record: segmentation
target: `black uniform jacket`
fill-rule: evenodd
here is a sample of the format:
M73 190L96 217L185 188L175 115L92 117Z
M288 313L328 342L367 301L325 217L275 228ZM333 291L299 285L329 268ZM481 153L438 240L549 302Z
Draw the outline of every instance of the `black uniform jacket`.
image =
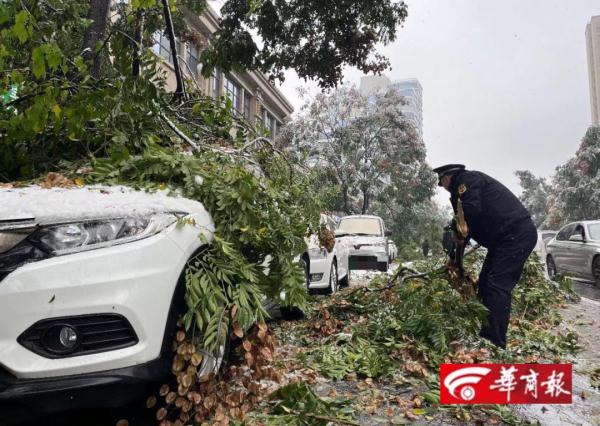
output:
M457 214L457 205L460 198L466 222L469 229L469 236L488 249L492 248L509 232L511 227L524 219L530 217L529 213L516 196L502 184L486 174L476 171L462 170L453 176L450 187L451 201L455 214Z

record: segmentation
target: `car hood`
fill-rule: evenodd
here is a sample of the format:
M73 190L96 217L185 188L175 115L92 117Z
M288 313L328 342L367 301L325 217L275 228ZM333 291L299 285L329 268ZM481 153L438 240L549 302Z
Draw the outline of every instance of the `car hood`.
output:
M31 186L22 188L6 188L0 189L0 221L5 221L33 219L39 224L56 222L84 220L115 217L139 217L157 213L171 212L208 214L201 203L178 196L169 196L167 191L147 192L123 186L87 186L80 188L42 188L38 186Z

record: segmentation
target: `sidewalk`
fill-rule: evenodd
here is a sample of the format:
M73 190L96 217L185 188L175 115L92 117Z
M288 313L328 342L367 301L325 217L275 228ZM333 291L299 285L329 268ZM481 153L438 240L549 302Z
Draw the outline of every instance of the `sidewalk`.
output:
M569 405L537 405L517 406L516 413L525 420L536 421L545 426L564 425L600 425L600 390L591 387L590 380L590 371L600 367L600 302L582 297L580 303L567 305L561 310L564 320L562 327L576 330L579 335L579 344L584 349L577 355L573 365L573 403Z

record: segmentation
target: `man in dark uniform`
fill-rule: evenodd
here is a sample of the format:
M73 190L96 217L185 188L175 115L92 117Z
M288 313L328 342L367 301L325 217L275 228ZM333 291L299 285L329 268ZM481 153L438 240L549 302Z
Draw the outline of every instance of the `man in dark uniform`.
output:
M482 327L480 335L502 348L506 348L506 335L509 323L511 304L511 294L522 273L524 264L537 242L537 231L528 211L514 194L498 181L481 172L465 170L465 165L450 164L434 169L439 179L438 184L450 192L452 205L456 216L456 234L461 245L471 238L488 250L479 278L478 287L478 295L483 304L489 309L488 324Z

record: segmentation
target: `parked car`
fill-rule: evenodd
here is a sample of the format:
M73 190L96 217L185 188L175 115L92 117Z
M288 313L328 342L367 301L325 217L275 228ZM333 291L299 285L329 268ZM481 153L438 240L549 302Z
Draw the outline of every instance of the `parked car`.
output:
M534 249L540 260L544 261L547 255L546 246L549 241L554 238L558 231L548 230L538 230L538 240Z
M38 398L46 396L44 407L55 410L97 403L100 394L103 404L117 406L147 394L147 385L169 376L171 349L177 318L184 306L184 271L188 261L213 240L214 223L201 203L160 193L151 194L122 187L91 187L72 189L28 187L19 189L0 189L0 367L0 402L11 404L29 404L39 408ZM220 360L206 353L199 374L215 371L219 366ZM188 219L185 225L179 226L178 219Z
M344 239L350 246L349 261L350 269L374 269L385 272L388 268L389 264L388 241L384 223L380 217L368 215L355 215L342 217L335 235L340 239Z
M562 274L592 281L600 285L600 220L594 221L584 221L571 223L563 227L556 235L546 246L547 253L546 261L549 278L553 278L558 274Z
M336 238L335 244L332 251L328 252L326 248L320 246L318 235L311 235L307 240L307 250L298 259L304 268L306 273L307 281L307 288L310 290L325 290L329 293L334 293L338 291L340 287L348 286L350 281L349 260L349 245L345 240ZM327 215L321 214L320 219L320 224L324 226L334 235L337 225L335 219Z

